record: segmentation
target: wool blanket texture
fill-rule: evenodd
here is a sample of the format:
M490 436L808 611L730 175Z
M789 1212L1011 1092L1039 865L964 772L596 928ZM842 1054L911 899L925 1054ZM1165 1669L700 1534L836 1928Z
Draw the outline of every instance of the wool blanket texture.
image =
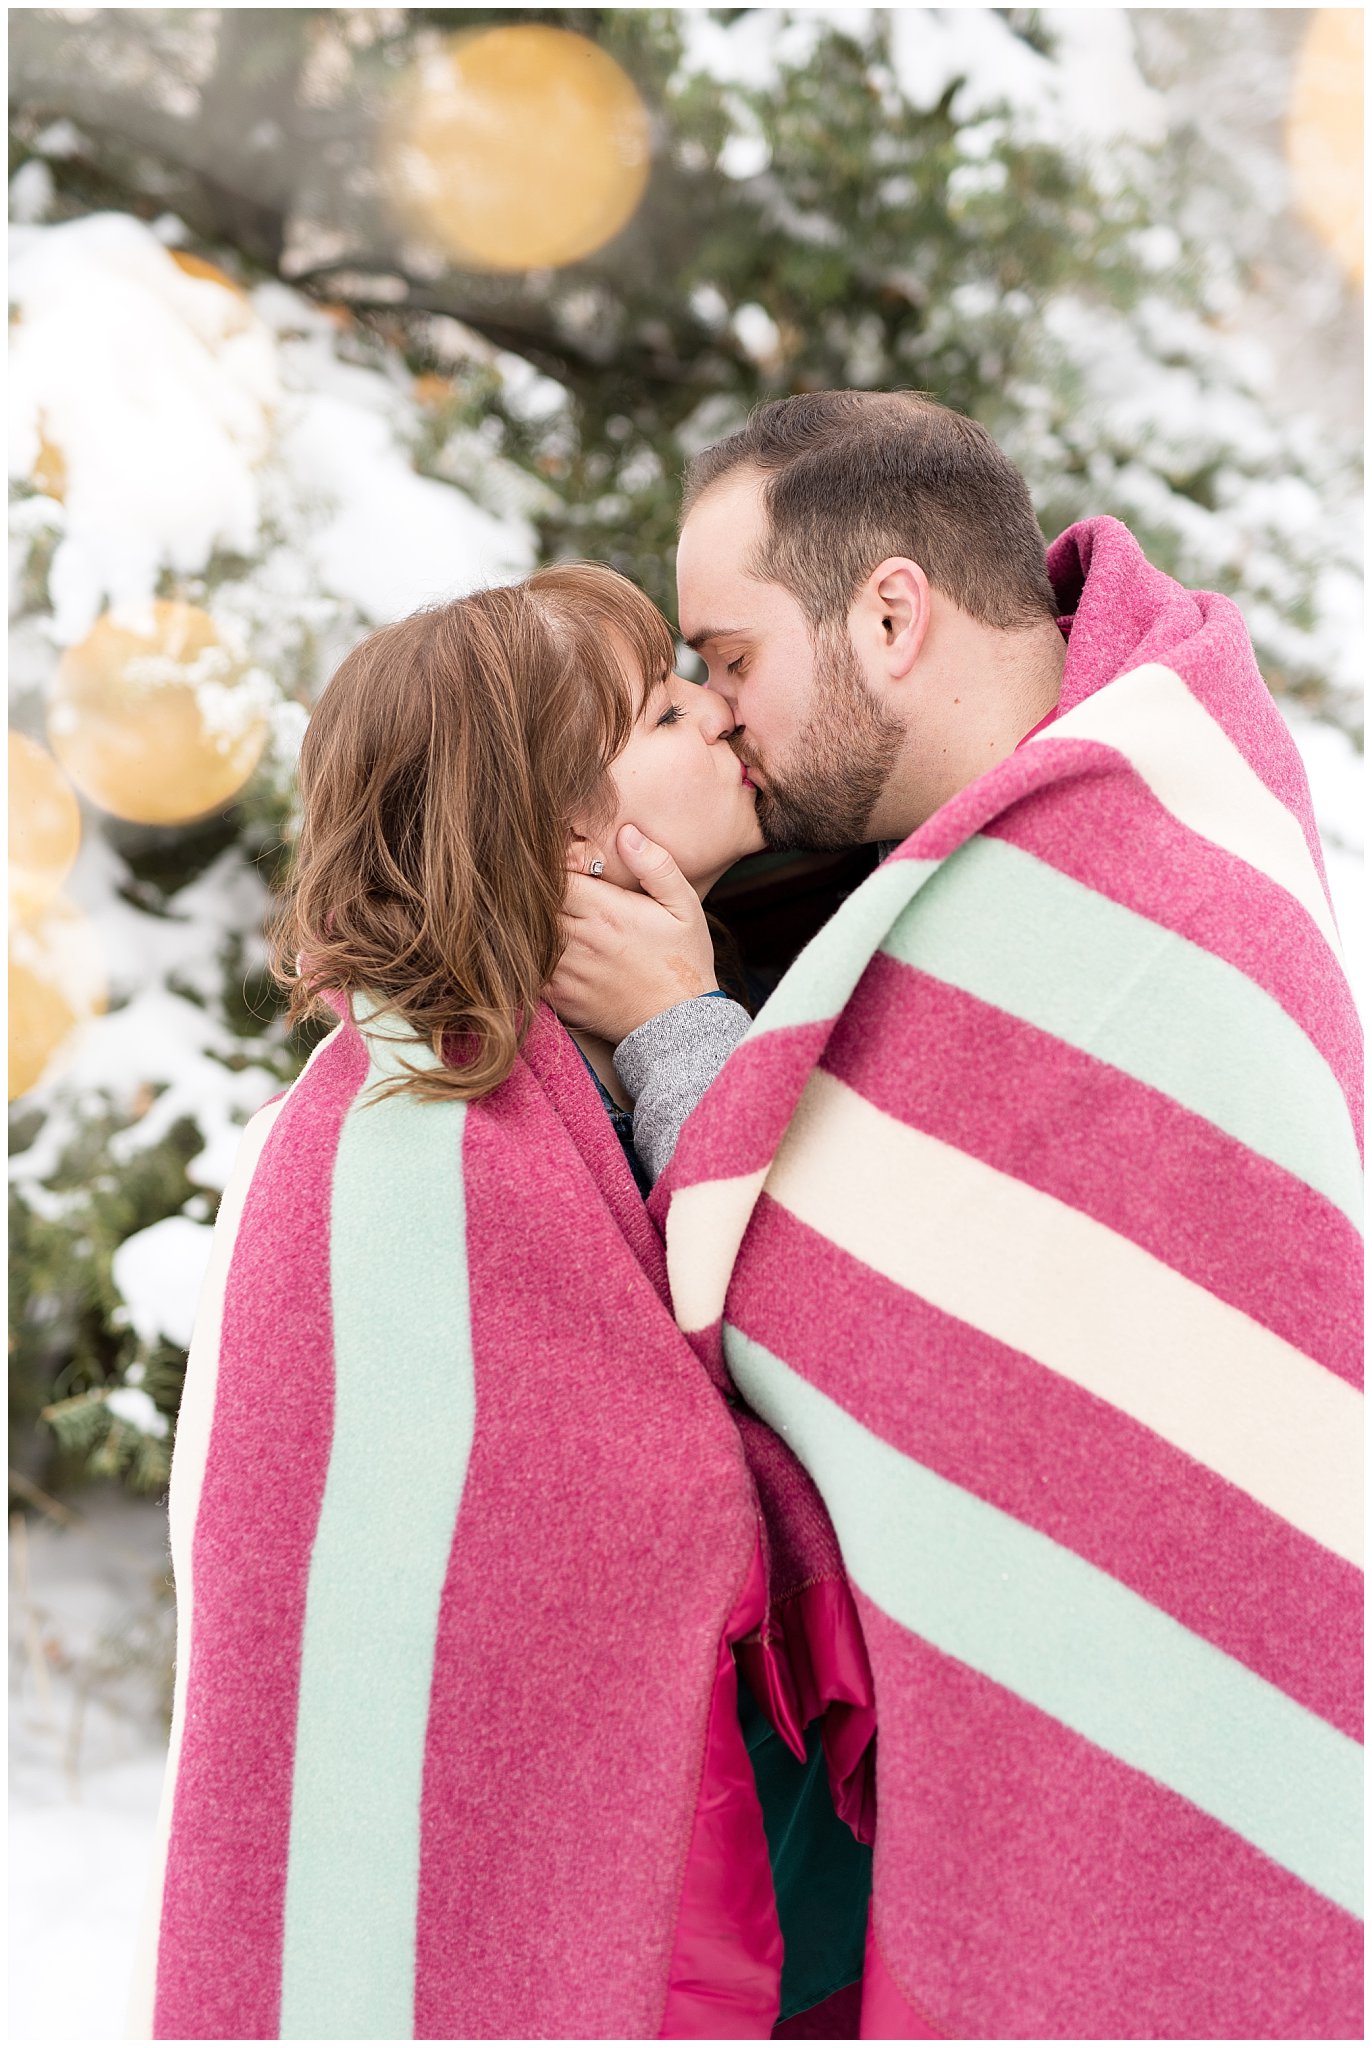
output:
M1232 603L1161 575L1113 519L1073 526L1050 550L1049 571L1070 628L1059 716L922 825L847 901L785 977L689 1121L654 1197L680 1327L807 1466L832 1517L866 1641L877 1723L874 1893L862 2011L865 2038L1359 2037L1361 2033L1361 1053L1303 768Z
M767 2038L777 2014L781 1947L762 1819L738 1717L732 1642L759 1631L767 1599L757 1489L733 1414L672 1319L661 1244L580 1054L544 1010L509 1081L479 1103L378 1096L379 1084L434 1053L364 1005L318 1047L297 1083L252 1119L222 1205L189 1361L169 1498L178 1617L175 1708L159 1847L130 2031L161 2039ZM793 1570L837 1575L837 1549L809 1479L759 1422L741 1419L778 1511L799 1520Z

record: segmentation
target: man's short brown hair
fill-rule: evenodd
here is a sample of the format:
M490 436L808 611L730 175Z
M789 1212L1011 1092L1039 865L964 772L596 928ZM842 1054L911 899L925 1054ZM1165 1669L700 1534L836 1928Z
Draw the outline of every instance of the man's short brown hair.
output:
M817 629L844 622L861 585L883 558L904 557L919 563L933 586L982 623L1001 629L1024 628L1056 615L1057 606L1045 567L1045 546L1024 478L980 424L917 392L829 391L774 400L755 408L744 428L695 457L687 468L682 517L718 481L737 468L761 471L769 534L749 572L790 590Z

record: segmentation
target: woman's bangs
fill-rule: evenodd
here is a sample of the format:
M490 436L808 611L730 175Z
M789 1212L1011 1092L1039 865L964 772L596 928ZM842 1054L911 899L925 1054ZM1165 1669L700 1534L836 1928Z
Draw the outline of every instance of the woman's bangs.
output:
M531 588L562 600L563 612L574 630L589 617L600 634L616 639L640 678L639 692L630 712L635 719L641 712L648 692L671 673L675 665L675 641L669 624L650 598L631 581L605 564L567 563L536 572L529 580Z

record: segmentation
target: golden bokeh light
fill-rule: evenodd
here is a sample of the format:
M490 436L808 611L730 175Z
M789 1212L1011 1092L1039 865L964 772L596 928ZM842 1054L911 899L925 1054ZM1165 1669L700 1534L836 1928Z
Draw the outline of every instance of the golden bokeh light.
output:
M1316 234L1331 249L1351 279L1360 285L1363 275L1363 27L1361 9L1315 10L1298 61L1286 131L1286 146L1298 207Z
M90 918L60 895L29 921L13 923L9 936L9 1007L8 1098L11 1102L33 1089L73 1047L81 1026L107 1007L107 988L97 935Z
M396 206L411 224L465 266L501 272L568 264L595 252L627 224L640 202L650 169L651 137L647 112L633 82L610 56L581 35L537 24L510 24L454 37L415 64L396 96L385 136L385 170Z
M80 843L80 809L70 784L50 754L24 735L10 729L8 780L9 907L11 919L31 918L56 895L73 866Z
M128 623L107 614L61 658L51 692L47 724L51 749L77 789L106 811L127 821L161 825L181 824L222 808L238 793L258 763L268 732L262 683L226 645L208 612L179 600L158 600Z

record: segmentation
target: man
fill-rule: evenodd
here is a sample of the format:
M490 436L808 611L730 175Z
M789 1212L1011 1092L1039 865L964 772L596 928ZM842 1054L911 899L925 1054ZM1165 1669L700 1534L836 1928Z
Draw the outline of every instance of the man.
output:
M558 1008L617 1040L683 1329L806 1464L834 1521L871 1664L878 1727L875 1888L863 1996L864 2035L1340 2037L1360 2019L1359 1041L1299 758L1262 683L1236 608L1157 573L1117 521L1085 521L1044 552L1023 480L976 425L912 394L826 393L769 405L689 471L678 564L681 628L726 699L774 846L900 842L794 965L754 1024L718 996L702 921L660 848L624 844L641 896L572 878Z
M1015 747L1056 706L1066 652L1040 534L1025 481L977 422L907 394L825 393L761 407L748 428L699 456L688 472L677 563L680 630L737 719L732 742L758 789L758 819L771 849L832 849L905 838L947 800ZM662 848L624 842L620 849L647 894L613 893L573 879L567 903L575 934L555 984L560 1015L595 1014L616 1043L635 1104L635 1142L654 1177L667 1162L683 1119L749 1023L739 1005L675 1007L716 989L713 946L697 901Z

